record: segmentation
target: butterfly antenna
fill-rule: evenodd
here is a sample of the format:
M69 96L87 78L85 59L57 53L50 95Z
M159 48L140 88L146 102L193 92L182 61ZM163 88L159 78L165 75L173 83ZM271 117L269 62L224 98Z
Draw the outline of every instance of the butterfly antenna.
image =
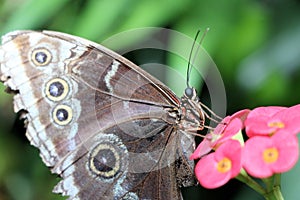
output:
M191 70L191 60L194 47L200 32L200 30L198 30L194 39L191 50L189 56L187 71L187 78L186 82L187 81L186 83L188 88L190 88L189 81Z
M199 44L200 44L197 49L195 53L195 58L194 56L193 61L191 61L195 45L200 33L200 30L198 30L194 39L194 40L190 53L188 62L187 73L187 83L186 83L188 88L190 88L189 81L192 68L192 64L194 63L196 56L198 53L200 47L206 35L209 30L209 28L206 28L206 29L201 38Z

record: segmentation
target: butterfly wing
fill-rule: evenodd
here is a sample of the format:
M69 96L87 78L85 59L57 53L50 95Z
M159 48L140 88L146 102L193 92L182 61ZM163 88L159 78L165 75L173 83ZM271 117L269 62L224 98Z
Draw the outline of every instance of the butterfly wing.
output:
M25 116L28 122L26 135L33 145L39 148L41 157L47 166L52 167L52 171L62 176L63 179L54 190L75 199L105 199L181 199L179 184L188 185L192 183L192 173L193 163L187 160L187 154L193 150L193 139L190 135L178 131L176 125L176 114L180 101L167 87L132 63L119 55L99 45L77 37L55 32L46 32L19 31L10 33L3 37L0 53L1 66L0 70L1 80L10 88L17 93L14 97L15 111L25 111ZM184 173L176 171L183 168L188 170ZM189 177L184 180L180 179L185 175Z

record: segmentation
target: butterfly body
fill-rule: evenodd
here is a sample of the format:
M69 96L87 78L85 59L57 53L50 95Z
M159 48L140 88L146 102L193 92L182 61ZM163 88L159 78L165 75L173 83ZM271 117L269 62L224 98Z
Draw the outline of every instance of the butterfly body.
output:
M7 34L2 39L2 45L0 49L0 80L15 93L14 100L14 112L22 112L27 121L27 130L26 134L32 145L36 146L39 150L44 163L63 178L53 190L57 193L61 193L71 199L183 199L179 187L195 185L193 173L194 163L188 159L194 148L194 137L189 132L203 129L204 118L198 99L193 90L193 98L185 95L180 99L167 87L162 83L137 66L118 54L100 45L78 37L56 32L15 31Z

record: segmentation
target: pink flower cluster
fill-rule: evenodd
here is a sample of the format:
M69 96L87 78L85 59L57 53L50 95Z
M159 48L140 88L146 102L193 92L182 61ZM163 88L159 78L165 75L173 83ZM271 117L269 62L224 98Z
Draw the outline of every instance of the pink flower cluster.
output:
M196 165L195 172L197 178L202 186L208 188L216 188L222 186L232 178L236 177L243 169L251 176L259 178L266 178L278 173L286 172L292 168L296 163L299 155L297 133L300 133L300 104L289 108L272 106L268 107L259 107L251 111L246 109L238 112L231 116L227 116L213 131L207 135L197 148L190 158L193 159L201 158ZM245 143L242 134L243 129L248 137Z

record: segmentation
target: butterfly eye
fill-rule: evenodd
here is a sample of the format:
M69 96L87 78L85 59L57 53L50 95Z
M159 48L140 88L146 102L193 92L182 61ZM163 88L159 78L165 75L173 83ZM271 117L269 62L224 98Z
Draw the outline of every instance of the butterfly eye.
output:
M114 177L119 173L121 164L120 161L120 156L118 152L112 145L103 143L101 143L98 145L92 150L89 161L89 166L90 170L100 178L107 179L113 178Z
M54 110L52 115L53 117L54 122L59 125L63 126L68 125L71 121L73 117L72 108L66 105L58 105Z
M194 95L194 90L192 88L188 87L185 89L185 95L189 98L191 99Z
M46 97L51 100L54 101L60 101L64 99L68 94L69 90L69 86L68 82L63 79L59 78L55 78L47 82L45 89Z
M52 55L51 55L50 51L44 48L39 48L34 50L33 51L31 57L32 62L37 66L44 66L50 63L51 59L52 59Z

